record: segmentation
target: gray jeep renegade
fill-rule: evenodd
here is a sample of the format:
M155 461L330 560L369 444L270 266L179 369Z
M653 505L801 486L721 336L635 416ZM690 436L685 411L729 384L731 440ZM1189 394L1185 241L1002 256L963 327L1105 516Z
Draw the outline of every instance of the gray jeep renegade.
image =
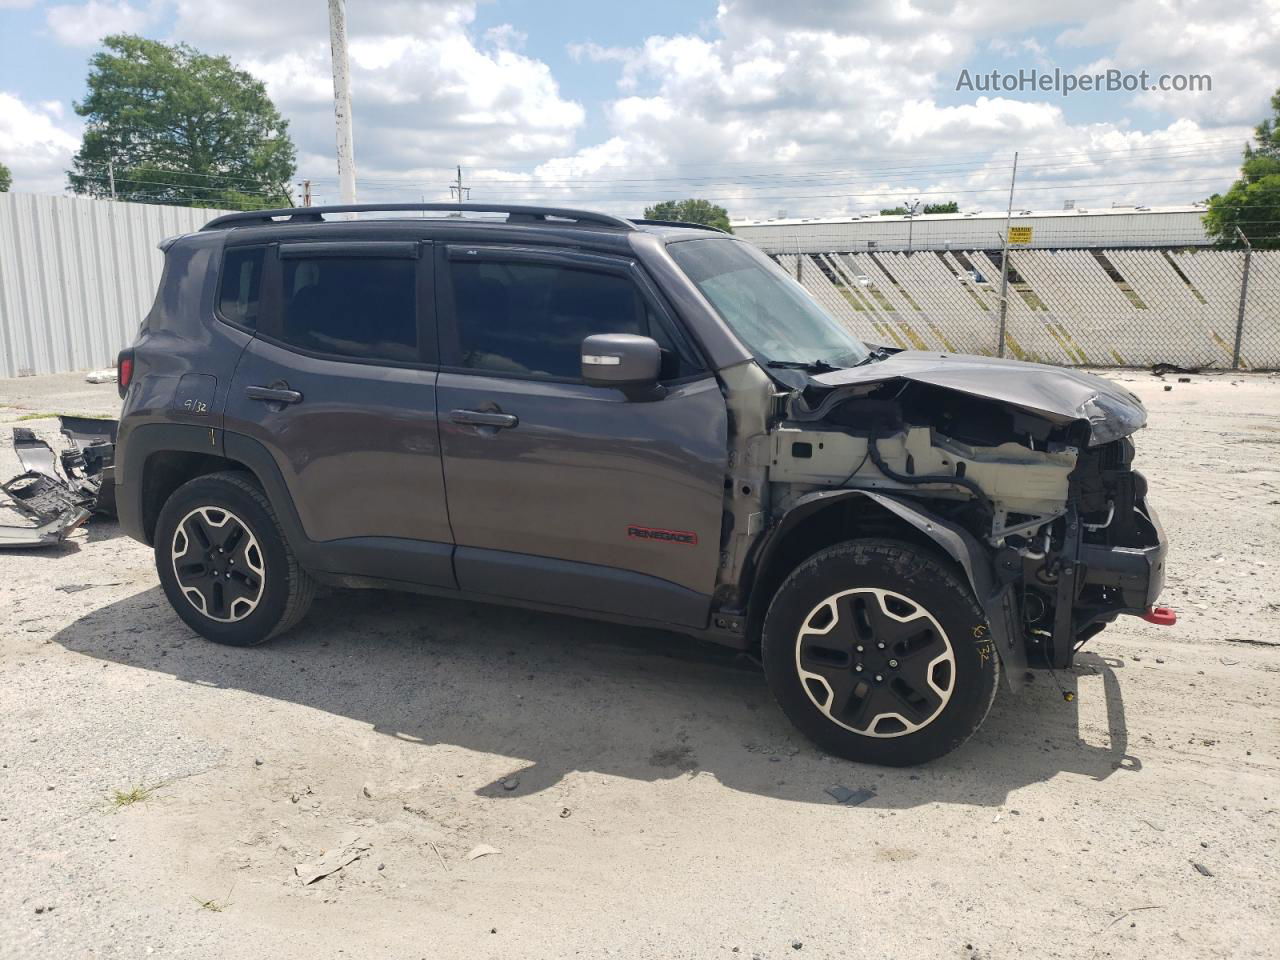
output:
M786 715L825 750L850 759L896 765L927 761L960 746L984 721L1001 679L1017 691L1030 669L1066 669L1081 646L1122 613L1170 623L1172 612L1153 606L1163 582L1164 536L1131 460L1146 413L1136 397L1108 381L1068 369L981 357L874 348L856 339L775 263L749 244L706 228L565 209L474 204L403 204L264 211L220 216L198 232L164 242L165 267L155 304L118 366L123 408L116 459L118 515L128 533L154 547L159 581L178 615L201 636L228 645L258 645L300 622L319 584L416 590L680 631L759 654L771 688Z

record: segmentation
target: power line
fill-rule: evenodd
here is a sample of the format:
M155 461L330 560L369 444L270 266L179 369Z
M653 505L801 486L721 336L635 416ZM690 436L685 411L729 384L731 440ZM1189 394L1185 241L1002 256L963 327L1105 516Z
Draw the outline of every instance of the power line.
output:
M147 180L129 178L116 175L113 180L117 184L132 184L149 185L188 190L198 190L216 193L228 189L212 185L204 186L173 181ZM235 192L245 195L252 196L274 197L282 195L284 191L275 192L265 191L253 191L235 188ZM107 176L80 175L81 179L97 182L109 182Z
M1184 146L1199 146L1230 143L1240 145L1244 142L1239 137L1203 138L1170 141L1166 143L1105 150L1077 150L1055 153L1027 154L1038 159L1069 156L1101 156L1151 151L1162 151ZM706 165L763 166L809 166L827 164L831 161L812 160L808 161L771 159L767 160L725 160L721 157L695 160L672 161L668 165L676 167ZM936 162L937 151L928 153L914 154L880 154L896 158L892 162L917 159ZM954 161L959 162L991 159L996 151L995 147L991 151L953 157ZM603 169L632 166L628 163L598 165L597 169ZM1251 139L1251 133L1245 133L1244 140Z
M969 163L943 163L914 167L884 167L846 168L800 174L780 172L772 173L665 176L616 178L563 177L532 175L520 178L474 178L472 184L542 186L561 184L637 184L664 183L711 184L761 180L802 183L826 181L843 174L854 174L836 181L843 183L879 181L879 173L913 174L922 178L932 174L956 176L986 172L1003 177L1007 175L1008 162L975 164ZM1167 153L1161 157L1124 156L1111 160L1070 161L1051 163L1028 163L1023 167L1036 169L1097 166L1102 163L1151 162L1204 156L1222 151L1221 147L1208 150L1190 150ZM415 186L433 177L373 177L363 177L363 182L374 184ZM329 181L334 178L321 176L312 179Z
M525 177L497 177L475 179L473 183L497 184L508 183L525 184L567 182L651 182L663 180L687 181L691 180L764 178L782 176L809 179L848 173L864 174L882 172L920 172L991 168L1003 175L1009 166L1004 160L994 162L990 153L938 162L934 153L927 163L902 165L900 161L862 164L855 168L843 167L796 173L698 173L667 177L595 178L534 172ZM1162 153L1168 158L1190 156L1225 151L1227 145L1240 146L1237 138L1218 140L1200 140L1112 150L1054 153L1026 153L1033 160L1051 160L1057 157L1087 157L1084 161L1029 164L1033 166L1089 166L1104 162L1104 158L1117 157L1111 163L1132 160L1156 160L1160 158L1140 156L1149 153ZM738 161L733 163L771 166L777 168L811 165L830 161ZM368 179L385 183L419 183L437 176L436 172L425 172L419 177L373 177ZM692 165L691 161L671 161L662 166L676 168ZM632 166L628 164L610 164L597 169ZM316 177L312 179L334 179L330 177Z
M244 177L228 174L205 174L176 170L166 170L156 167L156 172L169 174L175 176L219 180L227 180L251 183L260 186L271 186L261 178ZM82 163L80 165L83 169L94 168L105 170L114 165L110 162L104 163ZM134 168L138 167L149 168L148 163L134 164Z
M780 194L763 194L741 191L734 195L710 196L703 198L715 202L751 200L872 199L880 199L906 191L921 196L950 197L960 195L1003 194L1003 187L954 189L927 191L916 191L909 186L887 185L881 189L868 193ZM1100 182L1095 181L1055 183L1020 188L1023 192L1067 189L1130 186L1144 186L1173 183L1221 182L1223 177L1186 178L1175 177L1170 178ZM639 193L614 191L607 194L587 191L585 196L618 199L670 199L674 197L657 195L654 191ZM539 195L526 192L517 196L515 190L496 193L495 198L513 202L520 199L533 200L539 199ZM563 191L562 196L583 196L572 191Z

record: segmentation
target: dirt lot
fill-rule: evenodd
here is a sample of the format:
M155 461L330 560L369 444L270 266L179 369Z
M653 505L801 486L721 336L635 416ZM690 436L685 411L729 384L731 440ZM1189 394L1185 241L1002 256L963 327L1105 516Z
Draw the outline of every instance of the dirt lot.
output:
M59 549L0 555L0 839L0 955L7 957L764 957L987 958L1276 957L1280 919L1280 376L1196 376L1187 384L1119 371L1150 405L1153 423L1139 438L1139 460L1173 543L1165 600L1179 612L1179 626L1164 630L1130 618L1104 632L1061 685L1079 696L1069 704L1046 673L1021 698L1002 693L983 731L960 752L921 769L886 770L827 759L789 730L752 664L674 636L467 604L377 593L330 593L291 636L255 651L223 649L194 638L164 603L147 549L98 522ZM7 428L30 412L115 412L115 389L57 377L0 382L0 469L12 474ZM306 887L293 869L355 839L364 857ZM824 791L835 785L875 791L860 805L839 805ZM53 436L53 420L25 421ZM468 860L481 843L499 852Z

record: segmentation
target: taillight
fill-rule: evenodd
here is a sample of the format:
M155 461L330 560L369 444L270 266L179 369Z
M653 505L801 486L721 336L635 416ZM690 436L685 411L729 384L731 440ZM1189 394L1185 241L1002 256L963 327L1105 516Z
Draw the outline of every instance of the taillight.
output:
M132 350L124 350L118 355L117 364L117 380L119 396L123 399L132 378L134 359Z

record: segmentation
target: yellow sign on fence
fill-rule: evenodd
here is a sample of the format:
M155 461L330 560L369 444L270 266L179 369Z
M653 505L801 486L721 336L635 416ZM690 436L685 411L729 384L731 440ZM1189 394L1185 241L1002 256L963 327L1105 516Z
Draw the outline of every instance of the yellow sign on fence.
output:
M1033 233L1033 228L1028 226L1020 226L1018 227L1009 227L1008 234L1008 243L1012 245L1032 243Z

